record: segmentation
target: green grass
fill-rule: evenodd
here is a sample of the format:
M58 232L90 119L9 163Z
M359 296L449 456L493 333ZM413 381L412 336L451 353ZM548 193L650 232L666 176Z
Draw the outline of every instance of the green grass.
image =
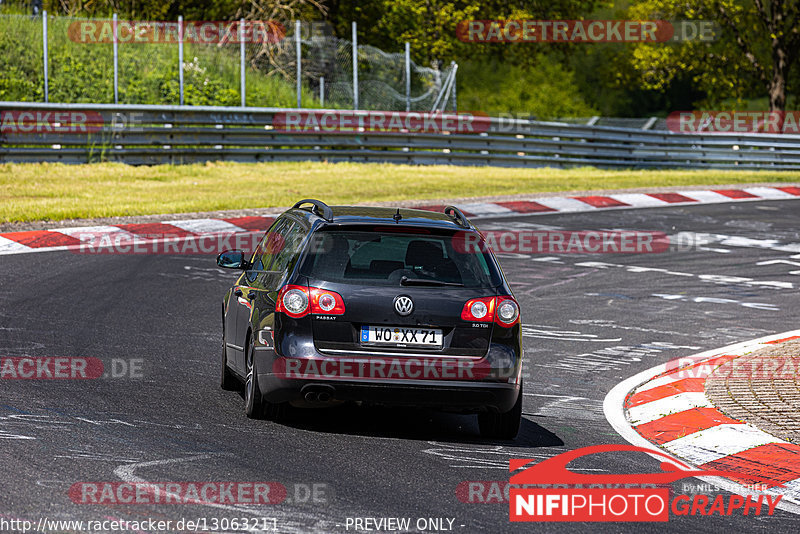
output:
M517 169L486 167L428 166L305 162L301 163L212 163L189 165L134 166L112 163L73 165L40 163L0 165L0 222L50 220L288 206L300 198L315 197L332 204L418 199L455 198L526 193L645 187L677 187L691 185L740 184L759 182L800 182L800 172L744 171L695 171L689 170L647 171L604 170L592 168L560 169Z
M49 101L69 103L112 103L114 98L113 79L113 46L109 43L87 43L74 41L69 34L70 24L82 20L63 17L49 20ZM0 100L44 102L42 31L42 20L22 15L0 14ZM176 44L119 43L119 102L127 104L180 104L178 49ZM239 45L218 46L187 43L184 47L184 96L186 105L215 105L240 106ZM245 77L247 106L292 107L296 105L295 85L280 77L249 67ZM320 107L306 87L302 96L303 107Z

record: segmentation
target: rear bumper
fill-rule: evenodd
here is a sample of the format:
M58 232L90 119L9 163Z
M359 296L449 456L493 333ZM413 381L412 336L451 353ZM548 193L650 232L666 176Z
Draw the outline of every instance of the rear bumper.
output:
M416 359L406 359L398 368L402 374L391 374L390 368L385 369L386 373L378 377L370 373L360 373L358 369L369 370L373 360L345 358L304 358L288 359L277 356L274 350L260 350L256 349L259 389L265 401L275 403L305 401L308 393L326 392L324 398L333 401L354 401L378 405L434 408L442 410L474 413L485 412L507 412L514 406L519 394L519 365L504 370L504 377L476 375L467 365L479 364L485 360L441 359L434 368L416 365ZM314 364L315 373L293 372L299 362ZM302 367L300 371L309 371L308 367Z
M295 401L302 401L305 397L306 393L324 391L329 394L332 401L356 401L378 405L434 408L448 411L469 412L507 412L513 407L519 394L519 384L430 380L411 381L399 380L363 380L355 381L333 380L313 380L283 379L271 374L259 374L259 384L264 400L275 403Z

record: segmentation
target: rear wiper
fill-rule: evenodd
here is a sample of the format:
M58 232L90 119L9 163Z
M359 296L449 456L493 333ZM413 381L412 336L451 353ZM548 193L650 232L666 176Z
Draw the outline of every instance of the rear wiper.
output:
M411 279L404 275L400 280L400 284L404 286L450 286L461 287L465 286L461 283L447 282L437 280L429 279Z

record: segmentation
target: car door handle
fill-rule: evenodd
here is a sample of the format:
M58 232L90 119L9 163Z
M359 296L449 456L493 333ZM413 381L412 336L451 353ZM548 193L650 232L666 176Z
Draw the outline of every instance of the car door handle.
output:
M238 297L241 297L243 294L242 290L237 288L234 292L234 295Z

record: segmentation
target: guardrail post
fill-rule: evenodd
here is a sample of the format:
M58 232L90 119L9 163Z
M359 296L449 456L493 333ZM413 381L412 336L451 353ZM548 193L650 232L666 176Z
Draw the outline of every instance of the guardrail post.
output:
M658 117L653 116L648 119L646 123L642 126L641 130L650 130L657 121Z
M43 35L43 72L44 94L44 101L49 103L49 91L48 68L48 34L47 15L47 11L43 9L42 13Z
M119 104L118 95L118 17L117 13L114 13L112 18L113 30L113 54L114 96L114 103Z
M357 24L354 20L352 23L352 52L353 74L353 93L354 97L353 104L353 110L359 110L359 99L358 76L358 54L357 31Z
M319 91L320 97L320 105L324 107L325 95L325 80L324 76L319 78L320 87Z
M240 86L241 106L246 107L245 61L245 30L244 26L245 22L243 18L241 18L239 24L240 52Z
M411 108L411 81L410 74L411 76L410 53L410 43L405 41L405 75L406 79L405 82L406 104L406 112L409 112Z
M296 55L296 88L297 108L301 108L301 90L302 86L301 81L302 70L301 39L301 23L298 19L295 23L295 33Z
M178 42L179 58L179 104L184 106L184 73L183 69L184 55L183 44L184 36L183 17L178 15L178 30L179 44Z

